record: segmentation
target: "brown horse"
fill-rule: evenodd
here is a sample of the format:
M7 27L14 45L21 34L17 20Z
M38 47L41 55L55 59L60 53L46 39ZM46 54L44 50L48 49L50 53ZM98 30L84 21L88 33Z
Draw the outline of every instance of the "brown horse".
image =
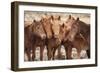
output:
M79 31L79 22L78 24L79 18L75 19L70 15L67 21L68 22L64 24L68 26L66 26L67 30L65 31L67 31L65 36L66 36L63 41L62 45L64 45L66 53L66 58L70 59L71 58L71 54L72 50L71 50L73 45L72 42L74 39L76 35Z
M28 26L24 28L24 46L25 50L24 48L24 54L25 52L28 57L28 61L31 61L31 56L30 55L32 48L32 28L31 30L32 26L33 25L28 25Z
M25 42L25 51L28 57L28 60L31 61L31 57L30 54L32 50L32 60L36 59L35 58L35 50L38 45L40 48L40 60L44 59L42 58L43 56L43 50L45 46L45 42L46 36L45 31L44 31L42 23L40 21L36 21L34 20L32 24L27 26L27 27L24 28L24 30L25 36L24 34Z
M60 25L60 29L59 34L57 39L60 41L57 47L53 49L53 54L52 52L53 56L53 60L54 59L55 53L58 48L58 59L62 58L61 57L60 54L61 56L61 52L60 51L62 42L65 37L66 32L66 28L64 24L62 25Z
M63 43L66 50L66 55L68 59L71 59L71 56L72 48L76 48L78 53L78 58L80 58L80 54L81 50L86 49L84 50L88 50L88 58L90 54L89 51L90 53L89 49L90 43L89 44L90 36L90 26L83 22L79 20L79 17L78 19L74 24L73 22L74 26L75 27L71 27L72 29L71 30L67 35L67 41ZM84 31L84 29L85 29L85 30Z
M60 50L63 38L64 39L65 38L66 30L68 31L68 30L64 24L65 23L61 23L61 17L59 16L53 17L52 15L52 21L51 19L52 23L52 27L53 37L54 38L48 39L48 45L47 43L48 48L52 48L48 50L50 50L50 55L49 53L50 58L49 59L53 58L52 59L54 60L55 53L58 48L59 54L58 52L58 57L60 60ZM70 16L69 15L69 17L70 17Z
M87 52L88 58L90 58L90 24L87 24L82 21L79 21L80 36L85 40L86 44L87 42L87 47L85 49Z
M51 16L49 16L45 14L42 18L41 21L43 25L47 38L46 37L46 42L47 52L48 60L52 59L51 58L51 48L50 43L51 45L52 41L55 41L52 39L53 37L52 25L51 20ZM51 41L51 43L49 42ZM50 45L50 49L49 47ZM49 40L50 38L50 41Z
M47 46L47 50L48 51L47 54L48 54L48 60L51 60L53 58L54 59L54 56L53 56L54 55L53 52L55 49L57 49L61 42L62 39L61 39L61 36L59 36L60 29L62 28L62 29L64 29L64 25L61 27L61 25L59 23L60 22L60 16L58 16L58 17L54 18L54 16L51 15L51 16L46 15L45 18L42 19L42 22L44 26L45 31L47 36L46 45ZM61 31L61 33L60 34L63 35L65 31ZM61 27L61 28L60 27ZM62 33L62 34L61 33Z
M52 26L51 19L52 19L50 15L47 15L45 13L40 22L43 24L43 27L46 34L47 38L52 38L53 35L52 30Z
M63 40L64 41L68 39L64 39L66 34L68 34L69 31L73 29L70 27L74 27L72 28L76 27L74 28L77 29L76 24L76 23L78 20L79 19L75 20L73 17L72 18L70 14L67 23L66 21L67 25L65 23L61 24L61 19L60 21L61 17L59 16L55 16L57 17L51 16L52 19L51 22L53 24L47 24L47 26L49 29L49 31L52 30L51 33L52 31L52 38L47 38L47 42L48 54L48 58L50 61L51 58L54 59L55 51L58 49L60 52L61 45ZM75 38L73 36L76 34L71 32L70 33L71 36L72 34L71 39L70 36L68 36L66 37L70 39L68 40ZM51 27L48 27L48 25L50 26L51 25ZM60 53L57 54L59 55ZM73 31L75 31L74 29ZM47 30L46 32L48 32ZM60 59L60 56L59 57Z

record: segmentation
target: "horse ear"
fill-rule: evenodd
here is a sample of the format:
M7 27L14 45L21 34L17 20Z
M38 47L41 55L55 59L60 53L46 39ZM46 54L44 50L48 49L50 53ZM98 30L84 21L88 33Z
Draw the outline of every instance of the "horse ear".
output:
M35 20L34 18L33 23L37 21Z
M64 23L60 26L64 28Z
M51 17L52 21L54 19L52 14Z
M58 19L59 20L62 18L59 16Z
M69 15L69 19L71 19L71 15Z
M79 17L78 17L76 21L79 21Z

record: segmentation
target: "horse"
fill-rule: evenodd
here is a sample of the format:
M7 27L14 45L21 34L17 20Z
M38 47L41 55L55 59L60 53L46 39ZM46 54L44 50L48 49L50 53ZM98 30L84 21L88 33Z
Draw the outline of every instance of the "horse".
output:
M79 21L80 36L86 41L87 45L87 49L86 50L87 52L88 58L90 58L90 24L88 24L82 21Z
M48 52L47 51L48 59L49 60L54 59L54 54L53 53L55 49L57 49L61 42L61 40L58 35L59 35L61 25L59 24L60 20L60 16L59 16L55 18L54 19L54 15L49 15L51 16L45 15L46 16L42 18L42 22L44 26L45 31L47 36L46 43L47 50ZM62 33L63 35L64 30ZM64 28L63 26L62 28Z
M52 34L52 38L47 38L47 42L48 56L48 60L53 59L54 60L55 51L58 49L59 53L58 54L60 60L60 51L61 45L63 40L66 40L64 39L67 32L68 33L71 29L72 25L74 29L75 25L72 24L76 22L76 21L73 17L72 18L70 14L69 17L69 18L67 22L66 21L67 25L66 25L63 23L61 23L61 17L59 16L53 17L55 16L50 16L52 17L48 19L51 19L49 21L45 20L50 23L46 24L45 26L47 26L50 33L51 31ZM70 32L70 35L74 35L76 34L71 34ZM46 31L47 32L48 34L48 31ZM45 29L47 29L46 27ZM72 36L71 38L73 38ZM77 20L78 22L78 19ZM51 21L51 24L50 22Z
M51 51L51 55L50 58L52 58L54 60L55 53L58 48L58 58L61 59L60 53L60 49L62 44L63 39L64 40L66 33L67 33L72 29L69 29L69 25L65 25L65 24L61 22L61 17L59 16L58 15L55 19L52 15L52 21L51 19L52 23L52 27L53 37L54 38L48 39L48 48L51 48L50 51ZM70 14L69 17L67 24L68 22L70 25L71 27L72 25L75 20L72 19L74 18L71 18ZM70 19L70 20L69 21L69 19ZM71 22L71 20L72 20L72 21Z
M28 57L28 60L31 61L31 57L30 54L32 50L32 59L34 62L35 58L35 51L37 46L41 47L40 48L40 60L43 60L43 50L45 46L45 42L46 36L45 31L44 31L42 23L39 21L33 20L35 21L31 22L33 23L24 28L24 35L25 33L24 37L25 43L24 41L25 45L25 51Z
M25 50L24 48L24 54L25 52L28 58L28 61L31 61L31 58L30 53L32 49L32 28L31 30L32 26L33 25L29 25L26 27L24 27L24 46Z
M52 33L52 26L51 19L52 19L50 15L44 14L42 17L40 22L43 24L44 31L45 31L47 39L48 38L52 38L53 34Z
M62 44L65 48L66 54L66 59L70 59L71 57L72 48L73 44L72 46L72 40L73 42L76 35L79 31L79 22L78 24L79 18L76 19L70 15L69 14L69 18L68 18L66 23L65 23L67 30L65 31L67 31L64 39L62 43Z
M90 42L89 44L90 36L90 26L83 22L79 20L79 19L78 17L77 22L73 23L74 25L75 26L70 28L72 28L70 32L67 34L67 38L64 39L67 39L66 42L63 43L66 50L66 53L67 59L71 59L72 57L71 56L72 48L76 48L77 49L78 57L79 58L80 58L80 54L81 50L86 49L84 50L88 50L88 58L90 54L90 50L89 52L90 48L89 50ZM76 26L76 24L77 24L77 25ZM84 29L85 29L85 30L84 31Z
M65 32L66 29L64 24L62 24L61 26L60 24L59 35L55 37L59 37L55 39L61 40L60 41L57 47L53 49L53 54L52 52L53 56L53 61L54 59L55 53L58 48L58 59L61 59L61 52L60 52L62 41L65 37L66 31Z

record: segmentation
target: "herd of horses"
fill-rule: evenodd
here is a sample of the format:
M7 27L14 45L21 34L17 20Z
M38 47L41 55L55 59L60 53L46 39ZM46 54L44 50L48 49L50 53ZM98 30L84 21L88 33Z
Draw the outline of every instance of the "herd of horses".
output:
M62 22L61 20L61 16L57 15L59 16L50 15L46 15L42 17L40 21L34 20L33 20L32 24L28 25L29 26L24 27L24 47L25 47L24 51L26 54L28 58L28 61L35 61L36 53L35 55L36 47L40 47L40 59L42 62L43 58L43 52L46 45L47 53L48 60L52 60L56 59L54 58L56 50L61 50L61 46L63 45L65 49L66 57L66 59L72 59L71 55L72 49L72 48L76 48L77 50L77 54L79 60L80 58L80 54L81 50L86 50L86 52L88 56L89 59L90 57L90 24L87 24L79 19L79 17L76 18L70 15L67 17L65 22ZM59 57L60 58L62 56L59 56ZM32 55L29 54L33 53L32 54ZM57 54L61 55L59 53Z

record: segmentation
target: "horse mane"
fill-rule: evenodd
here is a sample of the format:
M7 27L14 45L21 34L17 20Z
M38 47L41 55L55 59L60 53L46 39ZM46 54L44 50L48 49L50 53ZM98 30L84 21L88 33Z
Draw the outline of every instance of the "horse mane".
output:
M86 28L90 28L90 24L88 24L80 20L79 19L79 24L82 24L80 25L84 27L85 25Z
M24 32L26 32L26 33L33 30L30 29L32 28L32 24L29 25L25 27L24 28Z
M80 37L84 39L86 42L89 38L87 37L90 37L90 24L86 24L85 22L81 21L79 21L79 31L80 29L79 33Z
M49 20L47 19L43 19L45 18L41 19L40 21L42 24L44 30L46 34L46 36L48 32L46 32L45 27L43 24L43 22L47 22ZM52 35L53 38L54 33L52 27L52 25L54 24L50 23L50 27ZM50 19L50 18L49 17L49 19Z
M90 34L90 24L88 24L84 22L79 20L79 24L80 32L81 34L86 35Z

